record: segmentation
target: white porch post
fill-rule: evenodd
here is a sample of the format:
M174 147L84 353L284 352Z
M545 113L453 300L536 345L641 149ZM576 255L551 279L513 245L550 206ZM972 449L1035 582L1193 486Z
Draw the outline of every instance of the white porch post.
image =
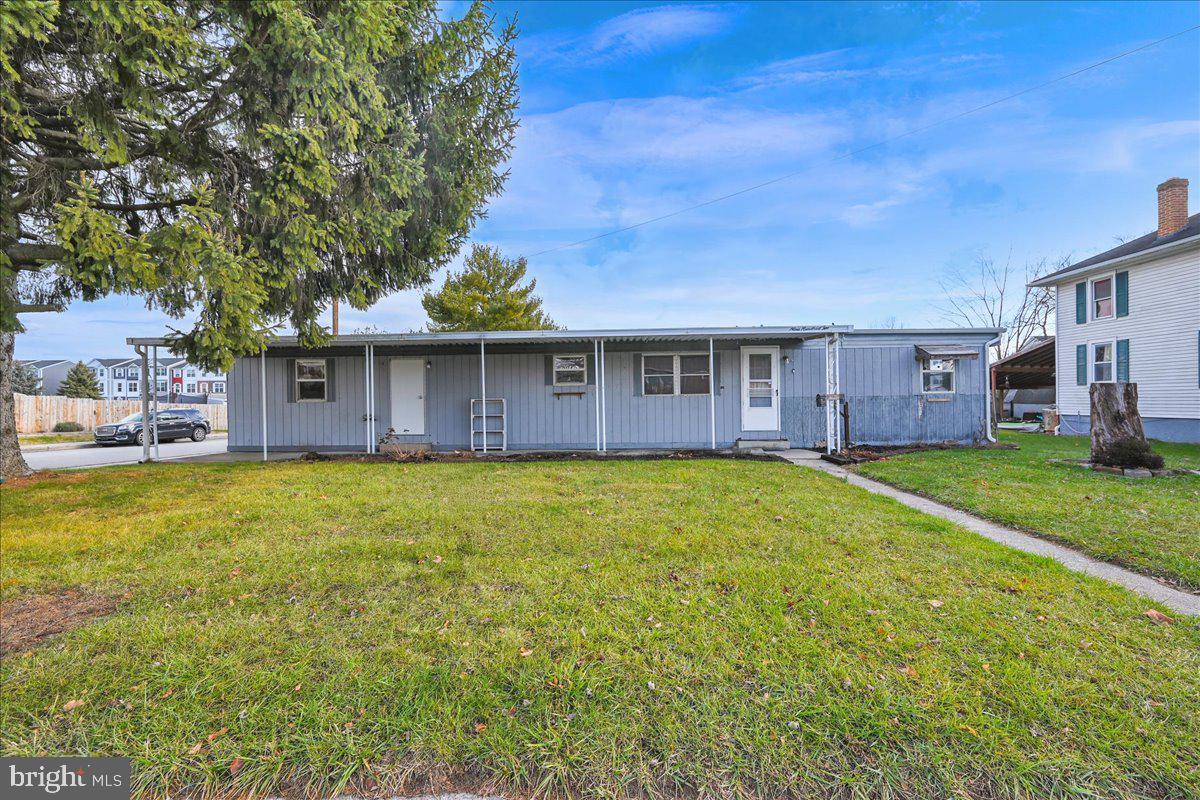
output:
M374 442L371 421L373 409L371 371L371 349L369 344L364 344L364 399L366 408L364 416L366 445L366 451L369 455L373 452Z
M260 373L261 377L260 394L262 437L262 460L267 462L268 456L267 417L266 364L265 357L266 347L264 346L260 354Z
M599 357L599 339L593 341L594 348L593 361L593 369L595 376L595 382L594 386L596 451L601 451L601 388Z
M158 368L157 349L157 345L153 345L152 348L153 396L152 405L152 431L154 454L154 459L159 461L159 397L157 387L157 372Z
M150 461L151 436L150 427L151 423L150 416L150 402L147 384L144 378L149 370L148 353L145 345L139 345L134 349L141 356L141 372L143 379L141 388L142 412L142 439L143 461Z
M832 334L827 334L824 339L826 368L825 385L826 447L827 453L832 453L834 449L834 435L833 396L834 390L833 386L832 351L831 344Z
M481 337L480 344L481 386L481 403L482 449L485 454L488 448L487 433L487 408L486 375L485 342Z
M715 377L715 361L714 342L711 337L709 340L709 385L710 407L710 423L711 449L717 449L716 436L715 395L716 378Z
M607 433L606 400L605 357L605 342L602 338L600 341L600 360L598 374L598 381L601 399L600 407L601 413L601 447L602 451L607 451Z

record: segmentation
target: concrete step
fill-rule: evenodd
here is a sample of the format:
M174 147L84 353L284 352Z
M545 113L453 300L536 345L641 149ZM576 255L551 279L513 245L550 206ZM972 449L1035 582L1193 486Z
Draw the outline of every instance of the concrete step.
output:
M738 450L749 450L756 449L768 451L779 451L791 449L790 443L788 439L738 439L735 443L734 447Z

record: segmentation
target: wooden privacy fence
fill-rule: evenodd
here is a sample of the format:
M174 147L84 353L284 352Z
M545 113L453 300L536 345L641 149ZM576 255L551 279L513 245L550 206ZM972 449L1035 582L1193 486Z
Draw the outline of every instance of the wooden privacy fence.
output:
M32 396L14 393L16 427L18 434L50 432L58 422L76 422L89 431L102 424L114 422L132 413L141 412L141 399L124 399L96 400L44 395ZM216 404L184 404L159 402L160 411L171 408L187 408L199 410L209 421L214 430L228 430L228 406Z

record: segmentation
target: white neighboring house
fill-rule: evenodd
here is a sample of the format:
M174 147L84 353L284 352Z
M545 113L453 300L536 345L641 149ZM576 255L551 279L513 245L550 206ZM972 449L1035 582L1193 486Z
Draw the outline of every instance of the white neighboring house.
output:
M39 394L48 395L56 394L67 373L74 362L67 360L44 359L40 360L21 360L17 362L33 367L38 379L38 388Z
M1088 433L1090 426L1089 384L1096 382L1130 382L1138 384L1139 408L1148 438L1181 442L1200 442L1200 214L1188 216L1188 180L1174 177L1158 186L1158 230L1031 282L1032 287L1053 287L1056 294L1056 388L1058 409L1062 419L1060 433Z
M136 358L94 358L85 363L97 378L103 399L130 399L140 397L140 367Z

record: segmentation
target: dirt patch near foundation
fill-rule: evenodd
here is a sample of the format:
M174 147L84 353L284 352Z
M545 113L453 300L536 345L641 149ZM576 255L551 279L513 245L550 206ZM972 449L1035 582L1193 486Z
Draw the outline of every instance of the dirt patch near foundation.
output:
M347 461L377 463L444 463L489 461L512 462L612 461L623 460L683 460L706 459L779 460L778 456L772 453L754 453L746 451L718 450L667 450L657 451L623 450L606 452L584 451L508 451L487 453L462 451L424 451L378 454L306 452L300 459L306 461Z
M0 603L0 655L22 652L36 647L49 637L83 626L93 619L113 612L117 607L119 598L84 590L70 589L52 593L19 596Z

